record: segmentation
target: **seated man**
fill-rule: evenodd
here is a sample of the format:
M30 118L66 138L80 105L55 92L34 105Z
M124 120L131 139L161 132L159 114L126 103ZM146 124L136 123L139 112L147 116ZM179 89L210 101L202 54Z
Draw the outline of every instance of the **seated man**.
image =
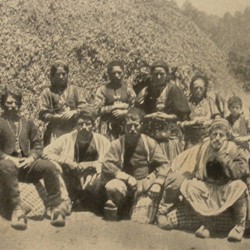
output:
M78 198L82 198L78 195L86 194L86 193L92 197L91 200L95 200L92 196L98 196L98 200L101 202L98 192L99 178L101 171L102 161L108 147L109 147L110 143L105 137L97 133L92 132L94 125L94 113L92 109L86 107L85 110L80 112L76 122L76 129L58 138L50 144L44 149L43 157L57 163L62 167L64 179L72 202L75 202Z
M209 132L210 140L187 150L180 154L174 161L171 166L173 173L169 174L165 183L166 188L164 197L166 203L176 203L179 197L184 197L184 201L188 202L197 214L205 219L206 218L220 215L230 207L233 212L233 217L235 225L228 235L228 241L241 241L244 232L247 212L247 185L241 180L248 176L249 171L247 161L233 142L228 141L230 126L226 119L218 118L211 123ZM206 238L210 237L209 227L204 223L196 232L196 237ZM167 216L163 215L159 215L158 220L159 226L165 228L169 228Z
M19 112L22 102L22 94L15 90L10 90L6 88L1 92L1 106L3 110L3 114L0 120L0 186L9 202L10 207L8 209L12 210L11 225L13 228L23 230L27 228L27 218L22 207L18 182L23 182L34 183L42 179L43 179L49 199L49 204L52 210L51 224L55 226L64 226L65 224L64 214L60 206L61 204L61 195L59 177L58 172L54 164L46 160L39 159L42 154L42 143L38 136L37 129L32 121L28 120L20 115Z
M154 139L140 133L143 119L143 112L136 108L130 108L126 114L125 135L111 142L111 146L106 154L103 165L102 176L107 183L105 187L108 200L105 206L105 210L106 219L111 220L116 220L118 215L122 216L130 217L131 213L129 208L133 207L139 200L142 197L150 197L159 202L163 185L169 169L169 163L167 158L163 154L161 149ZM151 212L154 213L149 216L149 222L153 222L155 212ZM129 210L125 212L125 208Z

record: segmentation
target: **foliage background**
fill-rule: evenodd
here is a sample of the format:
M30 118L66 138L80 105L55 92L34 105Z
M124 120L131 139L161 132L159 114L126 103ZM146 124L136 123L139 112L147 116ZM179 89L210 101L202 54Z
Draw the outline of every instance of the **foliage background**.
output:
M173 1L159 0L68 0L2 0L0 4L1 15L0 20L1 33L0 38L0 84L19 87L24 92L24 102L23 109L27 115L34 117L37 112L39 94L49 83L48 74L51 63L56 59L64 59L70 64L70 82L81 87L87 97L91 101L97 87L105 82L103 76L106 70L107 63L114 58L121 58L126 64L126 78L132 73L138 61L142 59L152 62L159 59L165 60L172 66L183 66L187 79L190 78L194 67L200 68L210 77L212 89L215 85L217 90L222 91L226 96L238 91L236 82L227 69L227 55L219 49L209 37L189 18L184 16Z
M218 47L227 53L228 57L228 66L230 70L239 80L244 82L245 89L250 91L250 22L250 7L246 8L244 11L240 12L239 11L234 14L229 13L225 13L223 17L219 17L215 15L209 15L204 12L199 10L195 7L187 0L183 5L181 9L181 13L188 17L191 20L198 25L200 29L204 31L215 43Z

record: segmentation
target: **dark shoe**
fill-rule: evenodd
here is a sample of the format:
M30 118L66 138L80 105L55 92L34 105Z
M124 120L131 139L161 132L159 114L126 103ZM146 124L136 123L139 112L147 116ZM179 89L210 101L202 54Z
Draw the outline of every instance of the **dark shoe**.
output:
M25 213L21 207L14 209L13 213L12 214L11 221L11 225L14 229L21 230L26 230L27 228L27 218L25 214Z
M236 225L229 233L227 238L229 242L230 241L233 242L240 241L242 240L245 229L245 227L240 225Z
M112 221L116 221L118 220L117 211L118 209L116 205L110 200L109 200L105 203L104 210L104 216L105 220Z
M52 211L51 216L51 223L52 225L57 227L61 227L65 226L65 214L61 211L62 210L58 208L54 208Z
M204 227L206 226L202 225L195 233L195 236L201 238L208 238L210 237L210 233L208 229Z

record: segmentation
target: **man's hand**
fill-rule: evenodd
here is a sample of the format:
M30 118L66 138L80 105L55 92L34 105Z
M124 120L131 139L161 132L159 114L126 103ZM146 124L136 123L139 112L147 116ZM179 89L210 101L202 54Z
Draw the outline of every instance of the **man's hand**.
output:
M206 120L204 117L196 117L194 118L195 124L199 125L203 125Z
M122 110L127 109L128 109L129 105L126 103L121 102L117 102L113 104L113 110L120 109L124 109Z
M127 110L117 109L113 111L112 112L112 113L116 118L125 116L127 114Z
M136 191L137 187L137 181L133 176L129 176L127 180L127 185L134 191Z
M77 112L77 110L68 110L70 111L65 111L65 112L61 114L61 118L64 120L68 120L72 118Z
M19 161L20 159L16 157L10 156L8 156L4 159L12 161L17 168L19 168L19 164L20 166Z
M185 178L186 177L182 174L178 173L170 173L167 177L165 183L165 187L167 187L173 189L173 190L180 189L180 187Z
M156 118L162 120L173 120L177 119L177 116L173 114L169 114L162 112L158 111L156 115Z
M155 198L159 196L161 191L161 185L157 183L156 183L152 185L148 192L148 194L151 199Z
M67 158L64 162L65 165L71 169L71 170L79 168L78 167L78 163L72 160Z
M81 162L83 163L79 163L78 166L79 171L84 175L92 175L96 173L96 169L95 167L88 164L84 164L87 162Z
M18 167L19 168L24 168L24 169L29 167L34 163L35 159L32 157L26 157L28 158L23 158L19 159L19 163L20 163Z

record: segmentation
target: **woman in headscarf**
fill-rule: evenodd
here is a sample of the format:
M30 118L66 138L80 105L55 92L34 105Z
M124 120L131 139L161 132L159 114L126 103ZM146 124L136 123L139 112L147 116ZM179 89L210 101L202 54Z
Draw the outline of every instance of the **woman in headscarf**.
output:
M211 97L207 96L208 84L209 84L208 80L205 76L201 75L197 75L192 78L190 85L190 96L188 100L191 112L188 120L181 123L182 127L184 128L184 132L185 148L189 148L201 142L204 138L208 137L208 128L212 120L213 119L220 116L220 113L214 101Z
M100 125L99 129L101 134L106 136L111 141L117 138L124 133L123 128L124 116L126 115L128 108L134 104L135 94L132 88L130 88L123 83L124 67L123 63L119 60L114 60L108 64L107 71L109 78L110 82L106 85L100 86L97 90L95 100L95 105L97 106L100 117Z

